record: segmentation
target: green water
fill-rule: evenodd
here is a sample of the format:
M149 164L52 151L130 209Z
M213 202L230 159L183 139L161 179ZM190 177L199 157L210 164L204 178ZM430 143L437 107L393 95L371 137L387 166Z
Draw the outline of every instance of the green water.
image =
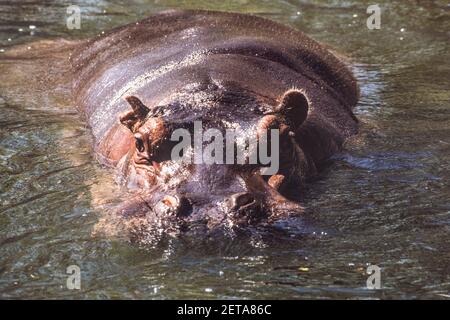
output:
M368 30L366 25L368 1L168 1L17 1L0 3L0 49L7 51L11 46L29 41L58 37L77 38L96 35L113 27L137 20L164 9L175 8L201 8L254 13L298 28L315 39L330 45L350 57L361 88L361 98L355 113L361 121L361 133L358 139L348 144L320 176L304 190L305 206L310 209L305 217L280 222L273 227L206 237L194 236L162 237L145 245L132 244L121 238L95 233L96 227L122 192L114 183L111 172L100 167L92 155L90 132L82 119L64 99L50 99L44 104L32 98L26 81L16 81L17 73L8 74L0 89L0 298L134 298L138 299L181 298L423 298L444 299L450 297L450 33L450 7L447 1L378 1L381 9L381 30ZM82 10L81 30L68 30L65 25L66 9L69 4L78 4ZM381 266L382 290L366 289L366 267L370 264ZM81 267L81 290L68 290L66 268L73 263Z

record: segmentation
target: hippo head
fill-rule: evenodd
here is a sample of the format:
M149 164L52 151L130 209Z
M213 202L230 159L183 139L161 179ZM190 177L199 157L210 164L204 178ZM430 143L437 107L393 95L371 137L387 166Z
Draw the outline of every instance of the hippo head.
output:
M189 96L174 96L153 107L147 107L137 96L129 96L125 98L132 109L120 115L120 123L130 130L133 136L133 142L130 146L128 154L121 160L121 169L128 186L140 190L137 198L122 208L122 213L142 214L150 218L157 216L188 220L204 219L211 225L221 224L225 221L232 224L246 224L294 213L302 213L302 206L286 197L290 186L299 184L307 168L307 160L295 140L296 131L307 118L309 106L308 99L302 91L293 89L283 94L278 101L262 101L255 98L230 97L229 91L223 91L206 97L190 92ZM213 144L227 138L227 130L238 127L242 129L237 138L254 136L259 144L263 137L267 137L265 141L273 154L269 155L278 162L276 171L264 175L264 166L259 159L251 164L248 159L240 162L236 159L238 148L232 143L233 161L225 161L228 150L222 149L229 144ZM216 149L211 153L224 161L196 161L195 126L201 120L202 130L213 129L213 135L203 139L200 145L200 152L206 152L205 141L209 141ZM192 133L192 139L184 143L184 149L180 148L180 133ZM277 135L272 136L267 130L276 130ZM235 103L237 100L245 102L243 106ZM181 155L176 160L173 155ZM279 147L272 150L274 144Z

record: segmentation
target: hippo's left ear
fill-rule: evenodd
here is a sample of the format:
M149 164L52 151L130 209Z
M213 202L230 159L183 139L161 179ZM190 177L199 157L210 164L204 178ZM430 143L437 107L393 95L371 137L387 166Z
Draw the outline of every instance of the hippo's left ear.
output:
M277 108L276 112L281 114L289 121L291 125L295 128L299 127L306 119L308 114L309 107L309 103L307 98L305 94L301 91L296 89L291 89L286 92L283 96L280 103Z
M128 96L124 99L131 105L132 110L131 110L120 115L119 119L121 123L127 127L133 132L135 125L139 123L144 120L150 111L150 109L141 102L137 97L133 96Z

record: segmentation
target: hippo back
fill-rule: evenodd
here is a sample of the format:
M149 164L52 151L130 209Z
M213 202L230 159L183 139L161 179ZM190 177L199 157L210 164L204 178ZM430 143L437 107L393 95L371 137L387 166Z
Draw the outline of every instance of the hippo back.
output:
M324 47L301 32L260 17L233 13L201 11L169 11L113 30L89 41L73 53L71 62L75 77L73 89L79 106L85 114L98 144L106 138L111 128L117 125L118 114L130 108L122 98L127 95L137 95L150 107L155 106L168 96L189 86L205 88L213 84L251 92L274 104L282 93L292 88L300 88L306 92L311 103L313 116L308 120L313 124L314 116L329 124L340 138L344 138L356 132L356 122L351 110L358 100L358 90L355 79L345 65Z

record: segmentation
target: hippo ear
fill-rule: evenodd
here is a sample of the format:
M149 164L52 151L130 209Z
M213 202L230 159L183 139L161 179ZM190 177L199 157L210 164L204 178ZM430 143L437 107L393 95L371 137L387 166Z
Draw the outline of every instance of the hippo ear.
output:
M124 98L130 105L133 109L120 115L119 119L121 123L127 127L132 131L136 123L144 120L150 111L150 109L143 104L137 97L133 96L128 96Z
M290 123L295 128L299 127L306 119L308 114L309 107L309 103L307 98L303 92L299 90L295 89L291 89L286 92L283 96L281 101L277 108L277 112L283 115Z
M130 105L132 108L135 115L139 120L144 120L147 115L150 111L150 109L141 102L137 97L133 96L129 96L125 97L125 99Z

